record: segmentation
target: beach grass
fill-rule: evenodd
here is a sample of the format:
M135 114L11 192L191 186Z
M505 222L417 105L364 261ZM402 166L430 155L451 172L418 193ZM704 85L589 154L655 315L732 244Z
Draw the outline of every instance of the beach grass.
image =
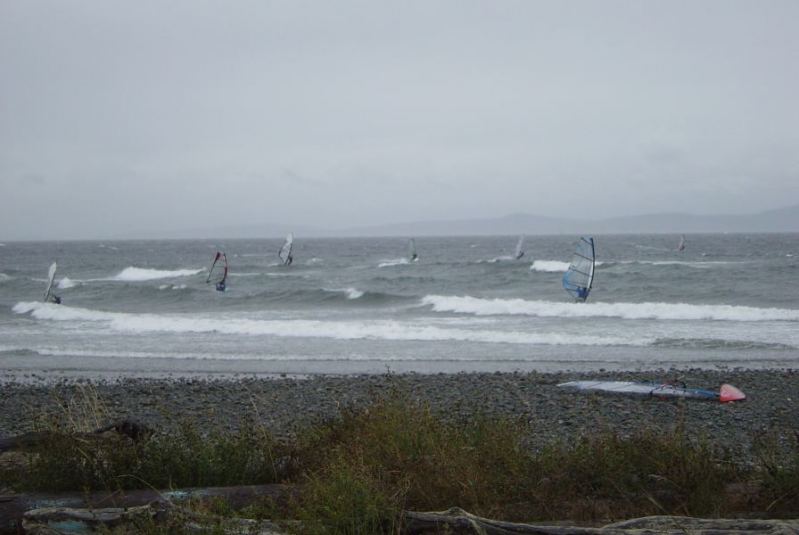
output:
M517 521L572 520L602 522L641 516L668 514L715 517L729 515L795 516L799 510L799 444L762 442L754 462L740 463L731 452L707 438L687 434L678 420L670 428L651 428L626 436L601 427L573 442L556 441L542 448L529 448L527 438L538 431L536 420L513 419L474 413L465 418L448 418L402 392L392 392L357 408L343 408L335 418L308 426L294 438L278 440L255 418L234 430L205 430L185 421L167 433L156 432L140 441L110 434L88 438L84 432L100 419L92 410L106 414L101 402L91 392L86 394L86 406L67 404L62 418L52 416L38 425L51 431L49 440L24 452L24 462L4 467L0 476L18 491L108 490L288 483L300 490L286 505L265 504L237 512L218 502L213 514L235 514L289 521L298 519L303 533L391 533L400 530L403 510L441 510L457 506L481 516Z

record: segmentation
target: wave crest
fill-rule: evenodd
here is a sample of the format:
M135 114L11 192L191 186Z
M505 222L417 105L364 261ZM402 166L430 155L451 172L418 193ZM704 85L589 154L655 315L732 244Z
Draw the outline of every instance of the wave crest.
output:
M72 280L67 277L63 277L59 282L57 287L60 289L67 289L72 288L78 285L78 283Z
M196 269L162 270L130 266L124 269L119 273L110 279L115 281L136 282L196 275L204 271L204 268Z
M537 260L530 266L530 270L534 271L545 272L564 272L568 270L569 266L569 262L565 262L552 260Z
M123 332L214 333L237 335L266 335L285 337L329 338L343 340L353 340L444 341L464 341L484 343L543 345L595 345L614 346L623 345L644 346L653 343L653 339L610 336L576 335L569 333L551 333L486 330L442 327L416 323L391 320L355 320L333 321L309 320L258 320L243 318L216 319L196 317L109 312L37 302L19 302L13 308L14 312L22 314L29 313L36 319L63 321L84 321L107 322L111 329Z
M382 268L409 264L409 260L406 258L397 258L399 259L386 260L378 264L378 268Z
M624 319L691 320L744 321L799 321L799 310L728 305L698 305L679 303L571 303L544 301L531 301L520 299L487 299L468 296L451 296L429 295L422 298L421 305L431 306L434 311L481 315L523 315L545 317L615 317Z

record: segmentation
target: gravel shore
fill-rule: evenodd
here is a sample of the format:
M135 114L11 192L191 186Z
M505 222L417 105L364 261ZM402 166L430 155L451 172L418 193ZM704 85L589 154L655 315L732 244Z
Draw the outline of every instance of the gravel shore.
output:
M132 378L115 380L73 381L40 379L6 380L0 384L0 437L32 430L35 419L45 413L64 414L59 404L88 389L97 393L112 418L131 418L167 431L175 417L192 419L204 428L234 428L255 417L280 437L290 436L307 425L334 417L342 407L359 406L394 390L430 404L431 408L444 416L462 420L478 413L524 418L534 425L530 440L533 447L559 439L570 440L584 433L608 428L626 434L648 426L669 429L681 421L693 435L707 435L747 457L753 443L768 433L774 433L783 441L794 440L799 432L799 371L727 370L693 370L650 372L566 373L419 374L256 378L192 378L170 379ZM736 385L748 395L746 402L727 404L689 400L668 400L584 393L556 387L559 382L581 379L636 380L680 379L692 387L716 389L723 381Z

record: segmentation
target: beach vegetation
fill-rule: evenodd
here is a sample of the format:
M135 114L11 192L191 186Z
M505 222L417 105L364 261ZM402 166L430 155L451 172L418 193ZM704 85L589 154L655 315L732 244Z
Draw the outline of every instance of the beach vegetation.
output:
M440 511L456 506L481 516L516 521L578 520L598 523L637 516L660 515L713 516L762 513L774 516L795 515L799 507L799 446L796 441L780 441L776 447L764 440L757 451L755 462L737 462L734 453L695 433L687 433L679 421L667 429L647 429L627 436L601 427L572 442L555 441L542 448L532 449L527 438L540 431L537 422L472 413L465 418L437 413L427 405L397 392L354 407L343 407L335 418L309 425L297 435L279 440L255 417L233 429L207 429L185 420L165 431L156 431L138 440L109 433L94 435L85 433L102 419L94 417L51 419L45 425L47 439L23 451L24 461L0 468L0 478L19 491L112 490L142 488L167 488L283 483L298 490L286 503L255 503L237 512L222 500L202 506L215 516L242 516L286 522L289 530L307 533L393 533L401 530L405 510ZM69 414L82 413L72 403Z

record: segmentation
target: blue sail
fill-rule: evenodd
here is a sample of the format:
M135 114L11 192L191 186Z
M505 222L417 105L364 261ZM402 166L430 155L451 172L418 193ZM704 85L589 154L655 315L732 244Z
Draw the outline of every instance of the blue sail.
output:
M592 237L582 237L578 244L572 261L567 271L564 275L562 281L563 288L578 301L584 302L590 293L594 276L595 260L595 254L594 241Z

